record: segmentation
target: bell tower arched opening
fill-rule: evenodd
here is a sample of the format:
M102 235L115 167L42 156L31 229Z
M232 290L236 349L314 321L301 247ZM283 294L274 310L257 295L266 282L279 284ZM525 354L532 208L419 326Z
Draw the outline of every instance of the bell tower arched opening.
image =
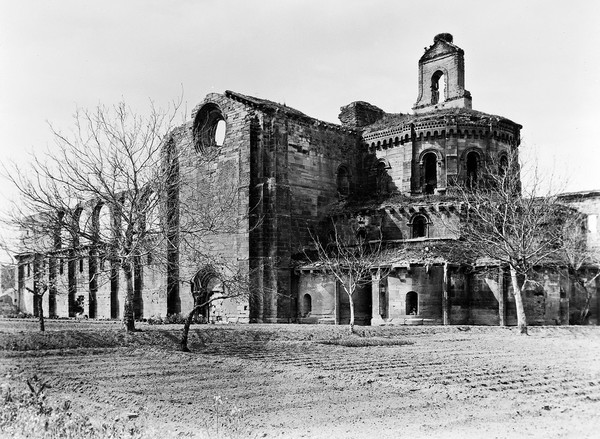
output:
M444 102L446 99L446 90L447 78L441 70L438 70L432 75L431 80L431 94L432 98L431 103L435 105L436 104Z

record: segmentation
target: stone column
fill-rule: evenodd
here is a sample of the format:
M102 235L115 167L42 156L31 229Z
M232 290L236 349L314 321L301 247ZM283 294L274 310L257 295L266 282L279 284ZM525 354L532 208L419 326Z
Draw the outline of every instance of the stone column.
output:
M380 277L379 273L375 274L372 274L372 280L371 284L372 288L372 311L371 326L377 326L381 325L385 323L381 317L379 313L380 308L379 297L380 294L379 289Z
M443 159L438 159L436 163L436 176L437 184L434 193L436 194L440 193L441 190L442 194L446 189L446 185L444 173Z

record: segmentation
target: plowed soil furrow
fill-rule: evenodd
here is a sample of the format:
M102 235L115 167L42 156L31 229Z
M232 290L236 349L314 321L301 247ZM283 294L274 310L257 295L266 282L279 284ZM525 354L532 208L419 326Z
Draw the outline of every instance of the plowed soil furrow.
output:
M588 328L534 328L531 337L521 337L508 330L478 328L462 331L455 328L417 328L381 329L382 335L413 341L414 345L354 348L321 344L306 337L312 330L322 341L332 328L283 326L239 327L194 329L190 354L176 352L176 336L161 336L162 343L173 338L173 344L142 347L56 349L43 351L0 351L0 369L15 382L36 374L51 385L49 397L71 399L74 408L93 417L110 420L133 412L144 425L160 426L161 435L196 434L200 425L212 425L217 407L228 412L234 406L243 416L243 424L259 437L334 437L381 438L412 437L511 438L594 437L598 427L597 414L600 408L600 329ZM145 337L151 337L156 328L148 328Z

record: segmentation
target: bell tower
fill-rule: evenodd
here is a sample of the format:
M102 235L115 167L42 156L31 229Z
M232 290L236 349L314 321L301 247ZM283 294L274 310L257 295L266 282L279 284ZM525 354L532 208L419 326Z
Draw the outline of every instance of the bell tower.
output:
M417 114L444 108L472 108L471 93L464 88L464 51L457 46L453 44L453 36L448 33L442 33L435 36L433 45L429 46L419 61L419 95L413 109Z

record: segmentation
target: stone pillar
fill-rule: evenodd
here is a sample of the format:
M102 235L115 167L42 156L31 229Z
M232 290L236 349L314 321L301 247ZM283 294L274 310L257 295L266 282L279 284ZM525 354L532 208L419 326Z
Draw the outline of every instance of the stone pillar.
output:
M499 316L499 326L506 326L506 304L505 300L506 296L505 294L504 273L504 269L501 265L498 269L498 290L499 310L498 308Z
M446 185L443 159L438 159L436 165L436 172L437 186L435 189L435 194L444 193L446 189Z
M442 294L442 317L443 325L449 325L450 323L449 301L448 294L449 286L450 282L450 278L448 266L448 262L445 262L443 266Z
M379 301L380 295L379 289L380 277L379 273L375 274L372 274L371 291L372 289L372 311L371 326L377 326L381 325L385 323L380 314L379 313L380 309L380 305Z

